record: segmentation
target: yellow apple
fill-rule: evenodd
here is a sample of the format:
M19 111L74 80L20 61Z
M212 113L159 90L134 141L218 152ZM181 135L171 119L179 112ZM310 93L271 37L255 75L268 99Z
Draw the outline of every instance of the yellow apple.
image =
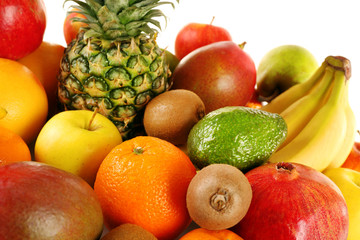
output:
M69 110L54 115L42 128L35 143L34 153L35 161L46 163L72 173L81 177L93 186L98 168L105 157L114 147L122 142L122 137L116 126L107 118L99 113L95 113L89 110Z
M352 169L344 168L333 168L322 172L331 179L340 189L345 199L348 208L349 218L349 227L348 240L356 240L360 239L360 227L359 229L360 218L360 172L356 171Z

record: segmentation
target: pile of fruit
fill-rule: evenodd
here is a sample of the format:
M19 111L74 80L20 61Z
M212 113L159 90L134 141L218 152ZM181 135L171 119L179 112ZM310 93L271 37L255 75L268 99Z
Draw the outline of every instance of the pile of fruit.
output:
M175 7L175 3L158 0L123 1L119 0L64 0L74 2L64 22L65 47L42 41L46 25L46 11L42 0L2 0L0 7L0 46L0 68L0 240L41 240L96 240L134 239L171 240L226 239L239 240L268 239L285 240L294 239L351 240L360 239L360 229L356 226L360 221L360 153L354 114L348 102L348 88L351 75L351 62L343 56L329 56L319 65L312 54L305 48L295 45L279 46L265 54L257 68L250 55L246 53L246 43L235 43L226 29L210 24L190 23L179 32L174 43L175 54L157 45L156 37L161 25L157 18L165 16L157 7L167 3Z

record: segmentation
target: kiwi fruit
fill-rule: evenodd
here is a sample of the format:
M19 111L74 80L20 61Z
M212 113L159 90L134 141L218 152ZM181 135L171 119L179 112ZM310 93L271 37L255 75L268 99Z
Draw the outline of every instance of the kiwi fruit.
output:
M181 145L186 144L188 135L191 129L205 114L205 105L198 95L189 90L181 89L174 90L170 90L159 95L152 99L146 106L143 120L143 124L147 135L160 138L169 142L175 145Z
M210 230L220 230L232 227L238 223L246 214L250 206L252 195L251 185L245 175L237 168L228 164L212 164L200 169L190 182L187 192L186 201L189 214L193 221L201 227Z
M106 234L100 239L102 240L157 240L157 239L153 234L141 227L135 224L126 223L119 226L113 229Z

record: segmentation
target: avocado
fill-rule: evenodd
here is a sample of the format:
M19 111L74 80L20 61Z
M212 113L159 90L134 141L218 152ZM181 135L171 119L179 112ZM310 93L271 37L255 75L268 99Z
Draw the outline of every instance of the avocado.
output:
M216 163L228 164L236 167L244 172L248 171L267 162L272 153L276 150L285 139L287 134L287 126L284 120L279 114L267 112L263 110L240 106L228 106L212 111L194 125L189 134L187 142L187 147L189 156L194 165L200 169L208 165Z

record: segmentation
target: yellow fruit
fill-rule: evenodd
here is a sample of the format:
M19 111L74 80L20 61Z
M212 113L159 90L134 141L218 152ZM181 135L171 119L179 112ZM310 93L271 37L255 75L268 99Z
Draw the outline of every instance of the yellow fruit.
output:
M48 112L48 103L46 93L43 86L34 73L21 63L8 59L0 58L0 125L11 130L23 138L25 142L29 144L34 141L40 131L46 120Z

